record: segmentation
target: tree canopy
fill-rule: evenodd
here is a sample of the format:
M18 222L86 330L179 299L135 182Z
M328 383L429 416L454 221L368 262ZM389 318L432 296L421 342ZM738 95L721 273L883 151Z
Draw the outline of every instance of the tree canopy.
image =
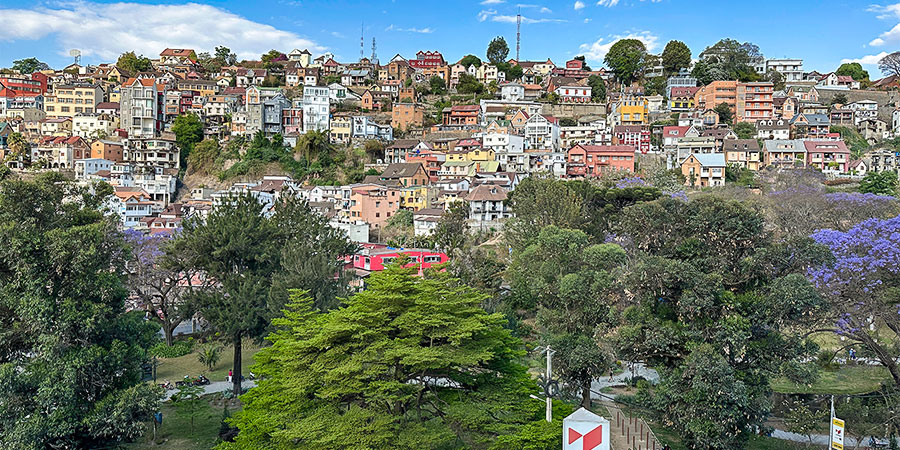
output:
M851 76L854 80L859 81L869 80L869 73L865 70L863 68L860 63L843 63L835 72L836 75L845 76Z
M46 70L50 69L49 65L37 59L37 58L32 57L13 61L12 69L18 71L23 74L29 74L33 73L37 71Z
M295 290L281 318L273 320L278 330L268 338L273 345L257 354L254 371L263 377L257 387L241 398L245 407L231 421L241 430L234 443L222 443L220 449L267 448L332 448L409 449L454 447L489 448L499 435L515 435L528 425L541 420L543 405L526 399L536 388L523 367L516 363L520 344L502 325L507 321L499 314L487 314L479 305L486 296L464 285L445 272L426 270L423 277L416 277L416 267L402 267L403 260L371 275L367 289L349 298L343 308L320 314L313 313L311 298ZM555 442L562 437L554 433Z
M509 47L504 37L499 36L496 37L489 43L486 54L488 60L493 64L498 64L506 61L506 59L509 53Z
M759 63L763 57L757 45L748 42L742 43L732 39L722 39L699 54L700 60L694 67L694 75L705 84L717 80L757 81L760 77L753 68L754 64Z
M668 42L662 54L662 64L666 74L673 74L678 73L681 69L688 68L691 63L691 51L685 43L675 40Z
M468 54L462 58L458 63L466 67L473 65L477 67L480 67L482 63L481 59L474 55Z
M140 437L145 431L144 423L157 408L161 393L156 387L141 383L142 364L147 361L146 349L153 343L158 328L144 322L142 312L125 313L125 302L128 292L125 286L125 243L113 220L102 213L101 207L112 192L108 185L98 185L94 190L69 183L59 174L47 172L34 181L5 180L0 188L0 231L4 244L0 256L0 424L0 435L6 448L19 449L54 448L98 448L112 446Z
M142 55L139 56L133 51L122 53L116 62L116 66L123 70L132 74L139 72L148 71L152 70L152 65L150 59L145 57Z
M644 66L645 59L647 56L646 47L642 41L635 39L622 39L613 44L604 59L605 63L622 83L627 85L639 78Z

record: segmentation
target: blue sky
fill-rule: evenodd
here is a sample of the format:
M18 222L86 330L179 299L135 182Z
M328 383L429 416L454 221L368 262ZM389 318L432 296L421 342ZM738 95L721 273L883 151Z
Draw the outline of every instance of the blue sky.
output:
M371 37L377 38L378 56L384 62L397 53L412 58L417 50L439 50L452 62L471 52L483 58L488 41L499 34L506 38L515 56L515 12L522 13L522 59L539 60L550 58L559 64L576 55L585 54L593 66L600 66L607 49L620 37L635 37L644 41L652 51L659 52L670 39L687 42L694 56L724 36L758 44L766 57L803 57L806 70L832 71L843 61L860 60L876 79L878 55L900 50L900 0L881 3L847 0L762 0L735 2L727 0L707 1L683 0L590 0L568 1L506 0L418 1L412 0L374 1L342 0L180 1L66 1L0 0L0 66L9 66L13 60L34 56L58 68L69 63L68 49L82 49L85 63L112 61L119 53L130 50L150 56L167 47L188 47L210 52L216 45L226 45L243 58L255 58L272 47L286 52L294 48L309 48L315 55L331 50L341 62L356 61L359 56L361 27L364 31L366 56L371 53Z

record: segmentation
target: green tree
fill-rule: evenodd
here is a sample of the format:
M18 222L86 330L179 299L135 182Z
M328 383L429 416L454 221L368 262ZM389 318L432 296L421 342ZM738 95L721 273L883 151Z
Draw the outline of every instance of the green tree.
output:
M393 264L369 277L367 289L349 298L344 307L320 315L312 312L310 299L296 290L282 317L273 321L279 329L268 338L273 344L257 354L254 372L261 376L258 386L242 397L243 408L231 421L241 430L234 443L221 443L221 450L260 448L355 448L386 449L454 448L461 445L471 448L486 448L500 435L519 433L522 427L541 419L541 404L522 400L537 389L523 367L515 362L521 344L503 326L507 320L500 314L488 314L479 306L486 296L464 285L445 272L430 269L418 278L416 268Z
M19 73L26 74L30 74L38 71L51 69L46 63L37 60L39 59L32 57L31 58L27 58L13 61L12 70L18 71Z
M716 80L731 80L752 81L759 77L752 66L762 60L763 56L756 45L748 42L742 43L735 40L726 38L707 48L699 54L700 60L704 62L699 73L707 79L703 84Z
M582 68L586 71L591 71L591 67L587 64L585 55L578 55L573 58L575 60L581 61L583 65Z
M439 76L432 76L429 81L429 87L432 94L439 95L444 95L446 92L446 83L444 79Z
M0 234L4 243L0 256L0 406L0 435L7 449L106 448L141 437L162 396L160 389L141 382L141 365L148 360L146 350L155 341L158 328L147 323L140 312L126 313L125 261L126 245L113 219L100 212L113 190L103 183L92 188L76 186L57 173L45 173L33 181L5 180L0 187Z
M486 54L488 60L494 65L505 62L509 52L509 48L506 41L501 35L493 39L489 44Z
M834 95L829 103L832 105L838 104L842 105L846 105L849 101L845 93L843 92L838 92L838 93Z
M661 76L651 78L644 83L645 95L659 95L665 98L666 94L666 78Z
M614 327L616 298L614 291L614 270L626 260L625 252L616 244L591 245L589 236L580 230L561 229L551 225L542 229L533 243L514 256L509 272L509 278L516 305L520 307L538 308L538 326L546 342L556 350L555 365L560 378L580 396L581 406L591 408L590 386L593 380L608 371L615 361L611 351L604 351L597 340Z
M469 206L467 202L463 201L459 201L451 204L448 210L441 218L431 236L435 247L449 254L453 251L462 247L466 240L467 235L469 231L467 221L469 214Z
M116 66L125 71L133 74L139 72L148 71L152 70L152 64L149 58L144 57L143 55L139 56L133 51L122 53L116 62Z
M709 64L705 61L701 59L695 63L691 71L691 75L698 80L698 84L702 86L707 85L713 81L714 81L713 75Z
M481 67L482 61L478 57L474 55L469 54L460 59L459 63L466 67L473 65L477 67Z
M625 209L617 228L617 237L636 244L624 283L633 300L622 314L624 324L617 330L619 355L630 361L643 361L661 370L662 384L652 392L650 404L695 448L739 448L768 415L771 378L782 375L797 380L808 380L810 372L802 363L817 347L804 341L804 331L814 326L812 318L824 313L827 306L805 276L808 268L824 261L828 257L807 238L777 242L767 230L762 213L738 202L711 196L700 196L688 202L664 197L657 201L640 203Z
M579 229L584 221L584 198L568 186L565 181L550 177L532 176L523 180L509 196L508 201L509 206L514 215L505 225L504 230L507 240L514 248L522 249L529 245L543 228L550 225L554 225L560 228L573 229Z
M843 76L848 76L852 77L855 81L864 81L869 80L869 73L865 70L863 68L860 63L843 63L835 72L836 75Z
M790 406L784 419L788 431L807 437L808 445L812 446L812 437L820 428L822 423L826 422L828 418L825 411L818 411L814 409L810 409L807 405L797 402Z
M212 372L220 360L222 350L222 346L216 342L208 342L200 348L197 355L198 361L206 367L209 372Z
M786 86L785 81L784 75L773 69L768 70L763 78L766 81L773 82L773 89L776 91L784 90Z
M473 76L467 73L461 73L459 76L459 80L456 89L461 94L481 94L484 90L484 85Z
M715 106L714 111L718 114L720 123L730 125L733 120L733 116L732 107L727 103L723 102Z
M678 73L682 69L690 67L691 63L691 51L685 43L675 40L668 42L662 54L662 63L665 73L669 75Z
M7 138L7 145L11 152L8 157L9 159L23 157L26 161L30 159L30 153L31 145L25 137L20 132L12 132Z
M208 407L202 397L205 389L201 386L196 386L187 384L178 388L178 392L173 397L173 403L176 409L177 415L190 421L190 432L193 436L195 425L195 418L205 405Z
M186 168L190 155L195 144L199 143L203 138L203 124L200 118L195 114L181 114L173 120L172 131L176 137L176 142L180 149L181 167Z
M859 191L862 193L869 193L879 195L896 195L898 184L898 177L895 171L884 171L882 172L868 172L860 182Z
M237 63L236 55L227 47L223 46L216 46L215 49L215 53L214 57L219 60L220 60L222 65L233 65Z
M647 54L646 47L640 40L634 39L622 39L613 44L604 58L605 63L622 83L628 85L637 79L642 72Z
M739 139L755 139L757 135L757 131L755 125L749 122L740 122L734 125L733 130L737 135Z
M605 80L598 75L592 75L588 77L588 84L591 88L591 98L593 102L601 103L606 101L607 93L607 89Z
M177 245L191 257L192 267L203 270L208 277L217 281L218 285L192 293L190 298L195 307L217 332L234 346L234 394L240 394L242 339L258 337L264 334L272 314L280 309L287 301L286 286L300 287L311 291L318 308L332 307L346 280L343 273L339 258L355 251L342 232L328 226L326 219L313 213L304 201L290 196L280 202L274 213L263 214L264 206L251 194L241 194L224 198L205 219L199 217L185 221L183 232L177 237Z
M213 166L220 154L220 150L219 143L214 139L206 139L195 145L187 159L189 168L193 172L204 174L212 173Z
M284 56L284 54L277 50L273 49L261 55L261 62L265 63L269 63L276 59L278 59Z
M501 62L496 64L498 68L498 71L504 73L506 81L512 81L517 80L521 78L523 74L523 70L521 66L517 64L512 65L506 62Z

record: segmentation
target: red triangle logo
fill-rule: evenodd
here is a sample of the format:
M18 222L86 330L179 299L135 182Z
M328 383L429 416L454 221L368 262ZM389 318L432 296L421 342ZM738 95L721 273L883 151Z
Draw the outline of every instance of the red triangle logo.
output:
M603 426L599 425L594 429L589 432L584 436L583 447L584 450L592 450L597 447L603 443Z
M582 434L571 428L569 428L568 441L569 444L571 444L575 441L582 437Z

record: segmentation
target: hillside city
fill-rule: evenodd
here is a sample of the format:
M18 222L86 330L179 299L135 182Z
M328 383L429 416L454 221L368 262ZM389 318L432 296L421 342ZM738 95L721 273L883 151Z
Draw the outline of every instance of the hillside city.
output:
M38 54L0 69L0 316L0 449L160 448L275 449L558 449L705 449L898 448L900 396L900 52L886 54L871 74L858 63L844 63L829 72L807 71L802 58L766 58L755 44L724 38L700 50L673 39L656 55L637 39L619 39L599 67L581 55L567 61L518 60L518 46L499 36L454 62L434 48L380 60L374 49L352 62L302 49L272 49L255 60L241 60L229 49L160 48L159 54L123 53L116 61L84 64L77 49L66 67L49 67ZM602 422L606 433L570 428L569 415Z

